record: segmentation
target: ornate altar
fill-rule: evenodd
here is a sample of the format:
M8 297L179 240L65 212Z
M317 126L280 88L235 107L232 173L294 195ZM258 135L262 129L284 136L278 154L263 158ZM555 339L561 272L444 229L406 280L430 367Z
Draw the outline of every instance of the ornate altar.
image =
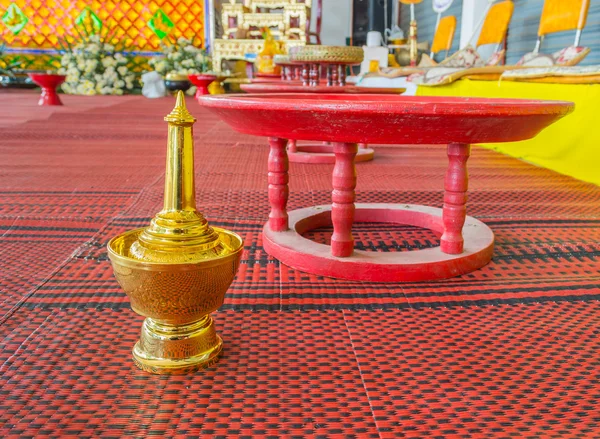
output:
M311 0L246 0L242 3L231 3L222 5L222 37L213 41L213 63L215 70L220 71L223 60L248 60L247 55L259 53L263 47L261 28L269 28L272 36L279 41L282 51L287 53L288 48L305 45L308 39L312 4Z
M223 60L246 60L246 54L256 54L261 52L265 41L261 39L217 39L214 41L213 54L213 66L214 70L220 72L221 70L221 65ZM306 45L304 40L279 40L286 51L293 47Z

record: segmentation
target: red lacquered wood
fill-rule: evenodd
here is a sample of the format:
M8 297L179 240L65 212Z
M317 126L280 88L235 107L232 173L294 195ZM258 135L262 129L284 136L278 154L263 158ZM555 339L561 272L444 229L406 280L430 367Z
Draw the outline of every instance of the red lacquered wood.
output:
M427 144L512 142L532 138L544 128L572 111L574 106L570 102L532 100L418 96L355 94L321 94L317 99L309 93L287 93L283 94L228 95L201 97L203 105L211 109L237 131L252 135L315 140L319 141L394 144Z
M338 70L338 66L336 65L330 65L329 67L328 65L328 70L330 73L331 78L331 82L327 85L332 86L338 86L339 80Z
M445 189L443 211L444 232L441 238L441 250L446 253L451 254L458 254L462 253L464 240L463 241L462 231L466 216L466 210L468 183L467 161L470 155L470 145L459 143L452 143L447 146L447 151L449 162L445 180Z
M339 258L332 255L330 246L314 242L302 236L307 231L331 225L331 206L325 205L296 210L289 212L290 231L282 232L274 232L266 225L263 232L263 244L266 251L283 263L298 270L324 276L357 281L384 282L400 282L445 279L471 272L486 265L492 259L494 235L490 228L475 218L467 217L465 225L465 251L459 255L451 255L444 253L437 247L415 251L397 252L374 252L357 250L349 257ZM443 232L442 210L431 207L411 205L377 204L356 204L355 222L375 222L404 224L431 229L439 236Z
M467 183L466 163L469 143L517 141L533 137L542 129L572 111L574 105L568 102L501 99L430 97L410 97L386 95L321 94L244 95L202 98L203 104L215 112L236 130L247 134L334 142L338 158L334 173L334 207L322 206L291 212L288 220L292 230L284 231L278 223L272 228L271 217L263 232L265 250L287 265L314 274L364 281L409 281L442 279L470 272L486 264L491 259L493 250L493 233L483 223L465 215ZM395 205L363 206L354 212L354 167L352 158L357 149L355 142L391 144L447 144L450 163L446 187L444 210L418 206ZM442 235L441 247L413 252L388 253L351 251L351 219L354 214L354 221L395 222L430 228ZM303 231L333 223L332 246L325 246L302 238ZM281 212L281 202L271 203Z
M337 93L360 94L390 94L399 95L405 92L406 88L384 88L362 87L348 85L344 86L336 85L329 86L325 84L315 85L317 86L305 85L296 81L274 81L254 82L247 84L240 84L240 88L245 92L254 94L269 93L279 94L284 93L315 93L324 94Z
M217 75L201 74L189 74L188 77L191 83L197 87L196 93L195 94L195 98L198 99L202 96L210 94L208 87L213 82L217 79Z
M339 67L338 82L339 86L346 86L346 66L344 65L340 65Z
M289 193L288 184L289 180L288 171L289 166L286 148L288 140L280 138L269 138L270 151L268 159L268 195L271 208L269 216L269 225L271 230L278 232L288 230L288 221L287 204Z
M290 155L291 154L296 153L298 150L297 144L296 140L294 140L290 139L288 142L288 160Z
M256 77L251 79L250 78L250 83L279 83L283 80L279 77Z
M309 86L310 80L310 68L308 64L303 64L301 68L302 68L301 74L301 78L303 86Z
M354 240L352 236L352 225L354 221L355 202L355 190L357 178L355 164L354 160L358 149L357 145L353 143L334 143L333 147L336 161L334 167L332 175L332 202L331 217L334 230L331 239L331 247L332 255L338 257L349 257L353 252L354 244Z
M52 106L63 105L57 92L58 86L64 82L67 76L63 75L39 73L29 73L28 75L31 79L34 82L42 88L42 91L38 105L43 106Z
M274 73L257 73L256 76L257 78L261 78L272 79L276 80L280 79L280 74Z
M294 163L317 164L335 164L335 155L333 152L333 146L325 144L298 144L297 141L290 140L288 146L288 155L289 161ZM355 163L372 161L375 155L375 151L363 144L364 148L359 148L355 159Z
M315 87L320 85L320 66L317 64L311 64L310 66L309 79L309 84L311 87Z

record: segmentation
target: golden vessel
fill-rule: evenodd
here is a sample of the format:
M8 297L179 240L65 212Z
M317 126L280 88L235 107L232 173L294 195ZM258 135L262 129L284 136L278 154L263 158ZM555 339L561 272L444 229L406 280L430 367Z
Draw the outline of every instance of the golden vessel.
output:
M217 335L211 314L223 304L225 294L237 272L243 248L243 241L237 234L222 229L210 227L202 214L196 210L194 178L193 124L197 120L186 110L184 94L179 90L175 107L165 119L168 123L167 164L165 178L164 207L152 220L149 227L128 231L112 239L108 244L108 254L113 266L115 277L130 299L132 308L137 313L146 317L142 327L141 336L133 350L134 361L140 369L157 374L183 374L210 366L218 360L222 350L222 339Z

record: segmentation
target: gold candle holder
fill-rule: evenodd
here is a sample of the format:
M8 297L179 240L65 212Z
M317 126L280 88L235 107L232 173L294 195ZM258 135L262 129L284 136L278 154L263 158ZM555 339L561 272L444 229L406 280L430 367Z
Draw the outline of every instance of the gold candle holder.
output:
M193 124L197 120L186 110L184 94L179 90L175 107L165 119L168 123L167 161L165 179L164 207L152 220L149 227L128 231L112 239L108 244L108 253L117 280L130 299L132 308L137 313L146 317L142 327L141 336L133 349L133 358L139 369L158 374L178 374L192 372L216 363L222 351L222 340L216 332L211 314L223 304L225 294L232 282L239 266L243 245L241 237L227 230L210 227L203 215L196 210L194 176Z

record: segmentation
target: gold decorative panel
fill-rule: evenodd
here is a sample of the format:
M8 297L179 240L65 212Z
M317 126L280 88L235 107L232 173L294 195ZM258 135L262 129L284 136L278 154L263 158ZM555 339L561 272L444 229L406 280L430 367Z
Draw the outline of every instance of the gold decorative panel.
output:
M177 37L195 38L199 42L204 42L204 21L205 13L203 0L157 0L149 1L127 0L0 0L0 15L4 15L8 10L10 17L9 23L0 20L0 33L3 42L10 48L38 49L59 49L59 39L78 34L74 28L77 22L91 22L95 15L101 20L103 29L114 30L117 39L126 41L133 51L158 51L161 40L158 35L170 35ZM19 9L27 20L18 32L14 33L16 21L26 21L17 14Z

